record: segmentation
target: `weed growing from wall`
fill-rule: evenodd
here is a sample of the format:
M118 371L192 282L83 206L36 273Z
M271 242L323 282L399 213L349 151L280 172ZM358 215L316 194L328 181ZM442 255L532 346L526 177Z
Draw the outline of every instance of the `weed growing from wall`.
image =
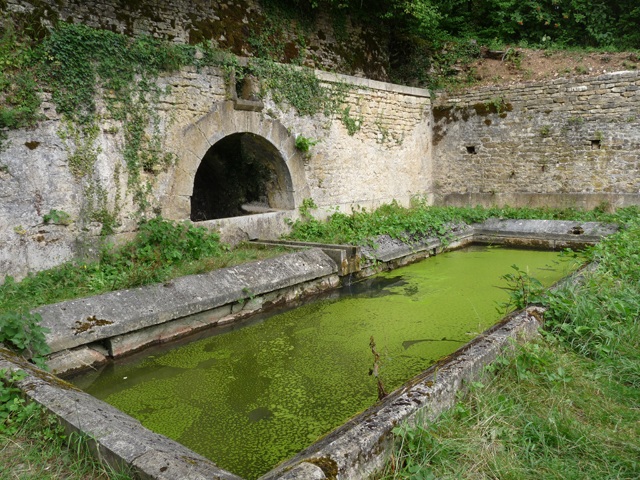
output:
M47 213L43 217L43 223L47 224L62 225L70 225L72 221L71 216L66 212L62 210L52 209Z
M94 172L94 166L101 151L100 147L96 145L99 133L99 128L94 118L84 123L77 123L67 117L58 131L59 138L63 141L67 155L67 160L70 171L78 180L89 176Z
M101 224L101 235L109 235L115 232L115 230L120 224L118 218L121 208L121 195L119 185L119 166L116 166L115 179L115 183L116 187L115 191L113 208L109 207L108 195L106 190L98 180L91 178L87 183L84 189L84 195L85 201L82 214L83 218L89 222L96 222Z
M543 125L539 130L539 135L544 138L551 136L551 126L549 125Z
M350 113L351 106L346 106L341 112L341 120L346 128L349 135L352 136L360 130L363 123L363 117L353 118Z
M298 135L295 141L295 145L298 150L307 156L309 155L310 149L312 147L318 143L318 140L314 140L310 138L306 137L302 135Z

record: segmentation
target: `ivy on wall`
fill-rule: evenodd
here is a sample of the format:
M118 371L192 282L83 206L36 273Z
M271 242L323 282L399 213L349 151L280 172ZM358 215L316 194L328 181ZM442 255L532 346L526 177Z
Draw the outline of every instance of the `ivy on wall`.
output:
M246 75L256 76L260 81L262 96L270 95L277 104L290 106L302 115L323 114L343 120L351 135L353 119L344 114L344 104L351 87L341 83L323 84L309 68L280 64L267 59L256 58L241 67L236 57L204 43L195 46L171 43L144 36L133 38L109 31L96 29L80 24L60 23L41 40L18 35L7 21L0 38L0 65L4 66L0 75L0 131L33 126L40 120L40 91L49 92L58 112L63 118L58 133L66 148L69 168L74 177L84 185L85 205L82 220L101 222L103 234L111 234L117 226L122 199L119 189L121 172L126 170L128 190L142 216L154 211L151 198L155 175L173 165L176 156L164 151L158 104L171 91L158 87L157 78L161 72L174 71L188 65L197 67L218 66L231 78L232 71L240 81ZM95 166L101 152L98 143L101 121L109 119L119 126L110 127L115 134L121 128L124 141L122 149L123 163L114 170L116 190L109 203L107 192L96 175Z

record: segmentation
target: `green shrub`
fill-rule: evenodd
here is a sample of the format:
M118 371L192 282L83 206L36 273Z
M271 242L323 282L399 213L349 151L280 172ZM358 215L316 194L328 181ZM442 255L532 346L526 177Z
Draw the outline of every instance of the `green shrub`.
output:
M312 147L318 143L318 141L306 137L302 135L298 135L296 138L295 143L296 148L303 153L308 153L311 147Z
M50 350L45 340L45 335L49 330L40 326L41 318L39 314L31 314L27 312L14 312L0 313L0 342L15 351L19 354L33 359L34 362L40 366L44 366L43 356L47 354Z

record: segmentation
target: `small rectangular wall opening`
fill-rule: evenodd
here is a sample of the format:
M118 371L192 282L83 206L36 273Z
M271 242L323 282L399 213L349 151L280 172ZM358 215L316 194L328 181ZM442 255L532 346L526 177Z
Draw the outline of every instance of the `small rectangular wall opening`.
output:
M592 140L591 141L591 149L594 150L601 149L601 140L599 139L594 139Z
M466 150L468 154L477 154L477 150L476 146L466 146Z

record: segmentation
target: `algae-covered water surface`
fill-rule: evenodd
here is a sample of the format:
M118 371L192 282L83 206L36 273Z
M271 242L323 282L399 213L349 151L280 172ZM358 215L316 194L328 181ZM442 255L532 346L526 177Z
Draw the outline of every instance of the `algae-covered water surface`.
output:
M502 318L496 306L507 299L502 275L513 272L514 263L547 286L566 275L575 265L554 252L472 246L466 249L443 254L344 288L338 294L263 319L248 326L205 338L177 347L153 350L147 357L112 364L102 370L75 380L77 385L138 419L151 430L169 436L214 461L221 467L247 478L256 478L377 401L376 380L368 374L374 359L368 342L374 337L381 360L380 376L388 391L396 388L444 356L451 353Z

